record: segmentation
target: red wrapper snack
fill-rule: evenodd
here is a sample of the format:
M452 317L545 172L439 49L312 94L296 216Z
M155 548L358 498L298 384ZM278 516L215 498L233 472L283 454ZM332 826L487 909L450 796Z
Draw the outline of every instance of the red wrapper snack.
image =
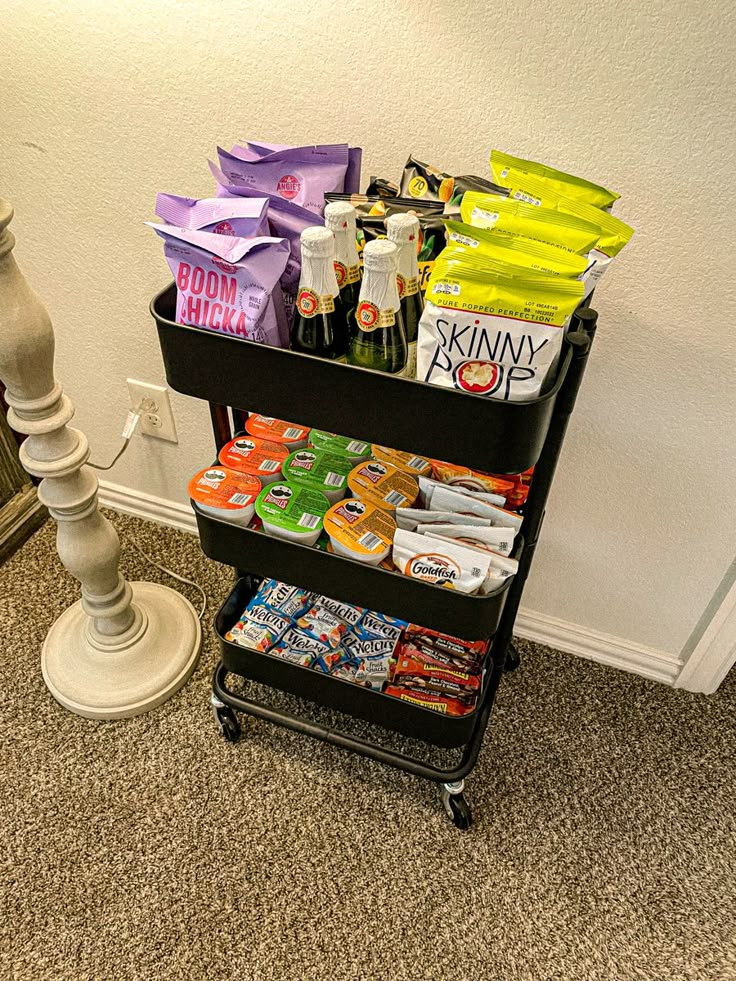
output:
M497 494L507 499L514 489L514 477L492 475L473 470L469 468L436 460L430 460L432 467L434 478L444 484L455 485L471 490Z
M479 673L459 668L423 653L408 643L402 647L394 670L394 679L396 683L414 685L444 694L449 694L464 700L474 699L481 686L481 677Z
M506 507L512 510L516 510L523 506L528 496L534 468L533 467L522 473L514 475L503 475L500 479L513 482L513 488L506 496Z
M412 689L392 684L385 687L385 693L401 700L438 713L453 716L463 716L474 710L472 706L454 697L431 692Z
M449 636L411 623L405 630L404 635L406 641L415 642L425 648L432 648L456 658L478 662L482 661L488 649L489 641L485 640L470 641Z

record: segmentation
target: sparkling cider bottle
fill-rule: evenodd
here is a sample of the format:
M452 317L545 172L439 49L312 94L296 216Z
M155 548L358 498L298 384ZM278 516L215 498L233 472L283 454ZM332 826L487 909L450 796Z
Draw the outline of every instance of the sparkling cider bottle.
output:
M416 215L409 213L397 213L386 218L386 226L389 240L394 242L398 249L398 261L397 282L408 347L408 356L406 376L416 378L418 325L423 311L423 301L420 289L417 256L420 231L419 221Z
M358 305L353 320L348 357L351 364L395 374L404 374L407 366L407 343L397 285L397 267L398 249L394 243L385 238L367 242L363 251L364 267Z
M333 233L327 227L311 226L304 229L301 234L301 273L291 330L291 348L296 351L334 360L345 360L348 346L348 325L337 282L334 263L335 257L335 241Z

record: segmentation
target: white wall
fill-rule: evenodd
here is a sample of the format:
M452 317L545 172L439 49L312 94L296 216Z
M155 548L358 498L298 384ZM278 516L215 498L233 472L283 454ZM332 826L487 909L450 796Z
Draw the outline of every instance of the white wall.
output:
M269 4L252 0L144 0L113 3L88 0L5 0L0 15L4 54L0 194L14 202L18 260L52 312L58 335L58 372L74 401L97 460L113 456L125 412L126 375L156 382L164 378L148 301L167 278L160 241L144 225L157 189L202 196L213 189L205 161L217 145L248 137L290 142L345 140L365 146L364 173L397 177L409 150L451 172L485 172L489 146L544 160L618 189L623 196L615 212L638 228L635 238L595 297L602 317L592 362L569 437L525 605L533 610L673 653L679 652L730 563L734 549L734 333L732 289L734 146L726 99L733 99L734 7L725 0L708 4L659 0L589 5L560 2L353 0ZM206 406L175 395L179 447L137 438L112 477L118 483L184 502L186 477L211 456Z

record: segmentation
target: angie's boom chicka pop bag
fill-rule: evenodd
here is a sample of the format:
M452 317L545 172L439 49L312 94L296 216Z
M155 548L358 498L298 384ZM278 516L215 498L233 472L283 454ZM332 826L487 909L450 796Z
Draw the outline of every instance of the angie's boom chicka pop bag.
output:
M232 148L232 152L245 159L264 158L275 152L300 149L290 145L251 141L247 141L245 145L237 145ZM362 160L362 148L350 146L346 144L348 152L348 163L344 180L344 192L349 193L358 193L360 188L360 180ZM325 149L325 147L318 147L318 149Z
M580 281L557 276L514 276L505 271L492 271L491 260L468 254L454 259L448 249L437 261L429 283L424 311L419 325L417 353L417 377L427 382L467 392L510 401L526 401L539 395L557 363L561 349L565 324L583 296L584 284Z
M176 322L200 327L234 336L282 347L288 346L288 335L284 337L278 317L266 316L272 292L284 270L289 254L289 246L285 239L265 237L246 239L181 228L174 226L148 223L165 242L165 257L174 276L177 288Z
M167 224L183 228L204 231L228 236L249 237L268 235L269 230L267 214L269 201L264 195L257 198L227 199L218 198L198 199L189 198L163 193L157 193L155 206L156 214Z

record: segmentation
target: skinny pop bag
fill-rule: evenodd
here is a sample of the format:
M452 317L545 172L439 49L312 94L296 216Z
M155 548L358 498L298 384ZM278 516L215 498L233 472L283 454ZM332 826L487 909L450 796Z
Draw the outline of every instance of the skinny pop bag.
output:
M268 206L268 199L263 196L245 199L226 199L220 198L196 199L161 193L156 196L156 214L167 224L179 227L244 238L268 235L269 229L267 216Z
M263 317L272 292L284 270L289 252L288 244L285 239L265 237L244 239L184 229L173 226L148 223L165 242L165 255L177 285L176 322L205 328L227 334L276 346L285 346L285 339L279 336L278 322Z
M444 254L435 265L427 292L427 300L418 329L417 377L427 382L467 392L510 401L527 401L539 395L547 381L551 381L561 350L565 324L584 295L584 283L561 277L516 277L488 271L486 263L471 256L444 260Z
M463 196L461 207L462 221L476 228L491 228L497 233L523 236L530 239L559 247L580 255L587 255L598 242L601 235L600 225L553 209L539 207L509 198L471 191Z
M323 215L325 191L343 191L349 160L348 148L345 143L331 146L316 146L289 148L272 152L262 158L248 154L250 160L238 155L237 148L230 152L218 147L218 156L222 170L231 181L277 195L319 215Z
M521 176L533 175L544 180L550 188L572 199L590 204L599 208L609 207L620 198L619 194L588 181L533 161L513 156L494 149L490 155L490 164L493 180L505 188L513 189Z

